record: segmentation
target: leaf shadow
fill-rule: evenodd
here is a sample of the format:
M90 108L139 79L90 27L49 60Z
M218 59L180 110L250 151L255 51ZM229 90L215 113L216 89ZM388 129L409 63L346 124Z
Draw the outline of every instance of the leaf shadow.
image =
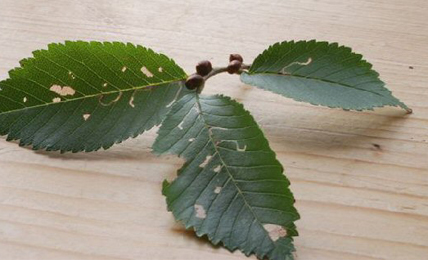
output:
M382 151L382 146L378 140L391 138L394 132L393 128L397 127L408 118L405 111L395 107L378 108L373 111L347 111L312 105L292 100L267 91L260 90L246 85L241 85L233 91L225 91L229 95L243 103L245 108L251 113L264 131L274 151L291 150L303 152L308 151L319 151L329 149L351 149L356 146L363 146L373 150ZM104 160L145 159L154 160L155 156L151 154L151 147L156 137L156 128L136 138L131 138L106 150L102 149L94 152L64 153L40 150L33 152L53 159L70 160L82 160L91 161ZM24 147L30 150L31 147Z
M287 147L293 146L301 151L306 150L317 151L322 150L341 149L352 149L363 146L369 148L374 148L381 151L382 147L381 143L385 143L385 140L394 138L395 132L391 129L402 122L406 118L402 117L383 116L380 114L372 113L368 113L364 115L351 115L351 117L356 116L352 123L346 118L335 117L333 120L327 116L329 113L322 116L306 117L310 121L317 122L312 126L308 126L300 123L301 121L286 120L283 124L275 125L268 124L264 126L268 134L268 138L278 146Z
M373 111L346 111L341 109L316 106L288 99L272 93L246 86L242 86L236 95L240 97L246 109L249 110L261 127L274 150L317 151L335 149L351 149L362 146L375 150L382 151L381 143L388 139L396 138L397 130L410 115L400 108L392 107L377 108ZM263 96L259 92L263 91Z
M72 160L98 161L112 160L110 161L133 160L142 159L147 158L154 157L151 152L151 148L131 149L122 149L126 148L120 144L116 144L115 146L107 150L101 150L90 152L82 152L74 153L70 152L62 153L58 151L52 151L38 150L32 151L36 154L45 156L51 159ZM33 149L30 147L23 147L27 149Z
M175 234L181 235L190 241L191 241L199 245L208 246L212 249L217 249L222 248L219 244L215 245L211 243L206 235L202 236L203 237L198 237L193 229L185 229L180 223L180 226L169 230Z
M152 131L151 133L141 135L135 138L130 138L107 149L102 148L96 151L88 152L76 152L78 153L68 152L62 153L59 151L33 150L35 154L46 156L52 159L71 160L83 160L87 161L110 160L115 161L148 159L151 160L156 157L156 156L151 153L151 146L155 139L155 135ZM32 150L32 146L28 147L24 147L24 148Z
M214 245L209 239L207 235L204 235L200 237L198 237L193 229L185 229L181 224L177 223L176 226L178 226L171 229L170 230L171 232L176 235L181 235L185 238L188 243L192 243L196 244L200 246L206 247L205 250L208 248L212 250L213 251L225 251L229 254L231 253L240 255L244 255L243 253L236 249L232 250L227 249L222 242L217 243L219 244Z

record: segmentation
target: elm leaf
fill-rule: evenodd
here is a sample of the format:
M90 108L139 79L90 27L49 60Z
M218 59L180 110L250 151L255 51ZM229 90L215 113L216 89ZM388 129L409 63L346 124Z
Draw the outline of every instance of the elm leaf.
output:
M166 197L168 208L177 220L183 222L187 228L193 228L198 236L206 235L213 244L221 243L231 251L238 249L247 255L256 254L260 259L283 260L293 259L294 246L292 237L298 235L294 223L300 217L294 206L294 198L289 188L289 181L283 174L283 168L276 158L261 130L252 117L239 103L223 96L200 96L196 94L188 94L175 104L160 127L159 134L153 147L154 153L161 154L176 154L187 161L179 171L177 179L170 183L164 182L163 193Z
M377 107L390 106L398 106L410 113L411 109L392 95L379 78L379 74L373 70L371 64L362 59L362 55L354 53L349 47L340 46L336 43L319 42L313 41L284 42L274 44L257 57L247 73L241 73L241 79L244 83L288 97L298 101L335 108L342 108L346 110L372 110Z
M79 41L62 44L50 44L47 50L34 51L34 57L21 61L21 67L9 72L10 78L0 82L0 135L7 135L9 140L20 140L20 145L32 145L34 149L70 151L92 151L109 147L130 137L134 137L160 123L175 101L188 92L183 83L186 73L169 58L144 47L115 42L83 42Z

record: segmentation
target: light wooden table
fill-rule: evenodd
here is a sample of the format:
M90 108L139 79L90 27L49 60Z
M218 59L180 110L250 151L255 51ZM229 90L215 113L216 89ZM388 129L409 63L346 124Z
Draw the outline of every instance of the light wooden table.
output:
M428 2L424 0L305 0L269 1L265 0L191 1L166 0L156 1L128 0L105 1L63 0L0 0L0 77L5 78L9 69L18 65L19 60L30 55L32 50L43 48L50 42L59 42L69 39L127 41L149 46L172 57L189 72L197 61L208 58L216 65L225 65L229 53L240 52L248 62L270 44L278 41L296 39L313 39L335 41L351 46L373 63L395 95L414 109L414 114L405 117L399 109L388 108L362 113L335 110L298 103L242 84L237 78L225 75L214 78L205 89L207 93L224 93L242 101L260 122L285 168L302 217L297 223L301 235L296 240L299 260L372 260L376 259L401 260L428 260ZM157 158L149 153L156 130L106 151L84 154L65 154L37 152L0 140L0 260L55 259L97 259L101 260L150 259L206 259L210 260L247 259L241 253L213 247L184 230L165 209L165 202L160 192L162 179L171 179L182 162L173 156Z

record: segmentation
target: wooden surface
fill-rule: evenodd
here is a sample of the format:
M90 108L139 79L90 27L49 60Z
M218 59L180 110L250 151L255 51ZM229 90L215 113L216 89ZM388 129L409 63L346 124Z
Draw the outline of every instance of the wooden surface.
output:
M296 240L298 260L372 260L376 259L401 260L428 260L428 2L424 0L303 0L269 1L265 0L191 1L166 0L156 1L128 0L105 1L63 0L0 0L0 77L5 78L9 69L18 65L19 60L30 55L32 50L43 48L50 42L59 42L69 39L124 41L147 45L172 57L188 71L192 72L195 62L208 58L216 65L225 65L229 53L240 52L248 62L270 44L278 41L296 39L313 39L335 41L351 46L373 63L395 95L414 109L414 114L405 117L400 109L388 108L362 113L335 110L298 103L242 84L237 77L222 75L211 80L205 88L206 93L224 93L242 101L260 122L280 160L285 166L302 218L297 224L301 234ZM35 152L0 139L0 260L51 259L97 259L101 260L150 259L206 259L210 260L247 259L241 253L213 247L184 230L165 209L165 202L160 192L162 179L173 179L181 161L174 157L157 158L149 153L156 131L149 133L108 150L85 154L66 154Z

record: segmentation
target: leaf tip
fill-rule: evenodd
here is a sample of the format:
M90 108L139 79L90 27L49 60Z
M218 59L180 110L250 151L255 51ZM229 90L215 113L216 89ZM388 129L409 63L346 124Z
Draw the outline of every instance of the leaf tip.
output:
M407 115L408 115L413 113L413 109L409 108L407 105L400 101L399 102L398 106L403 109L404 109Z

